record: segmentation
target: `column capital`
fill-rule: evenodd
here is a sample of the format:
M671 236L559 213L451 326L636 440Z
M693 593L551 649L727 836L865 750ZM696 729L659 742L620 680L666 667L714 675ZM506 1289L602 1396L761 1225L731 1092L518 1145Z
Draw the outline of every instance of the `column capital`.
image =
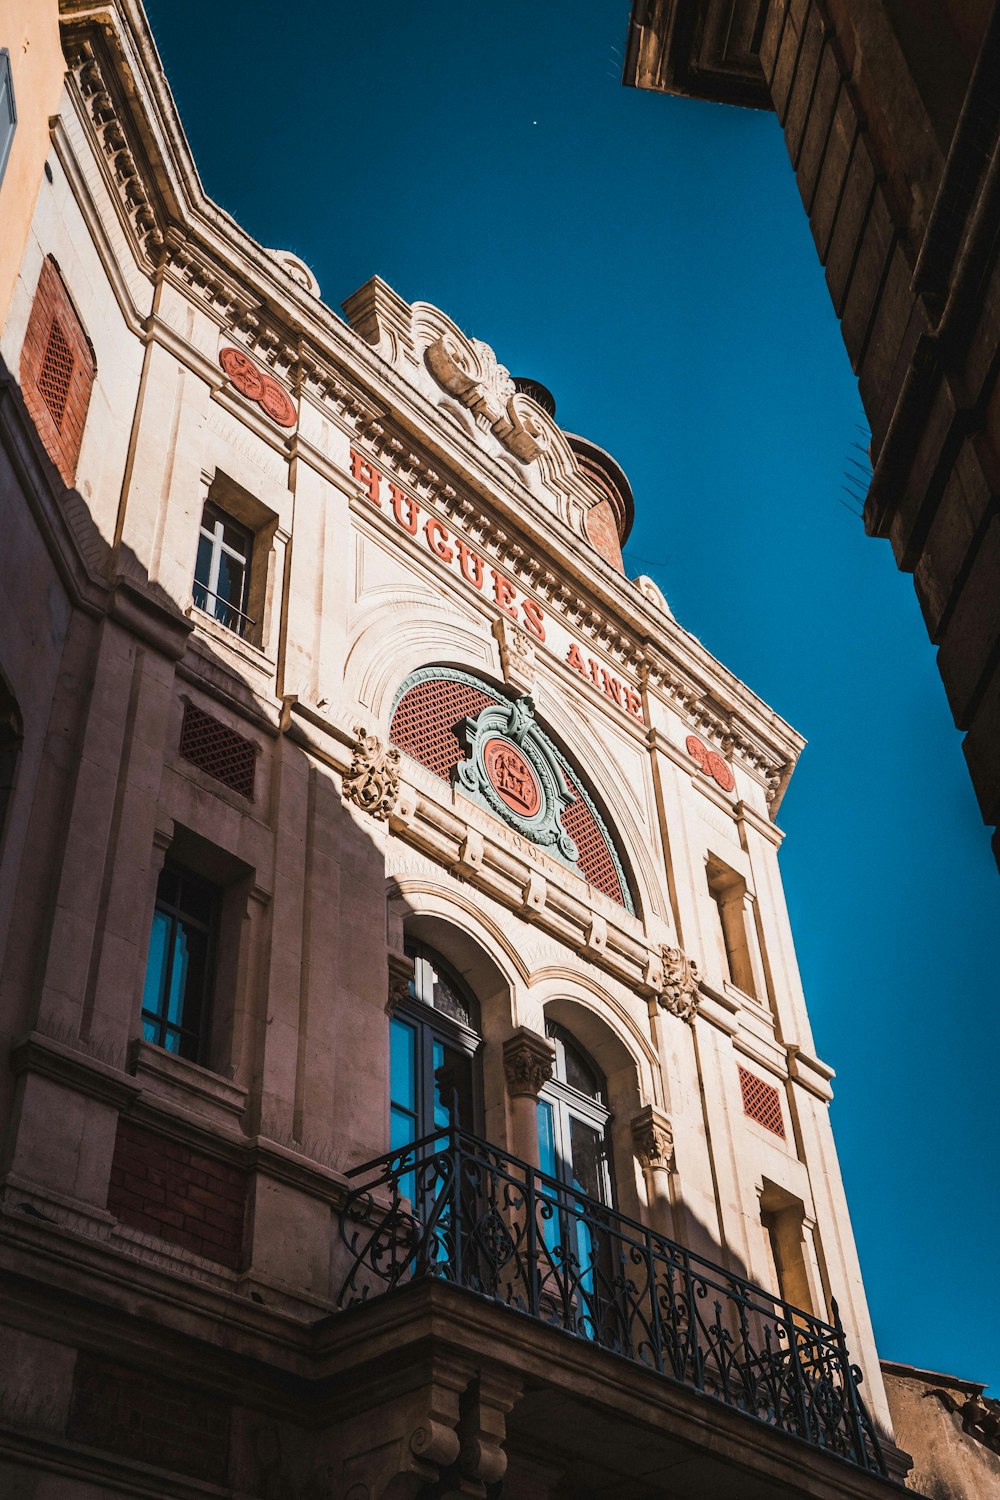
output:
M631 1127L634 1153L643 1170L658 1169L670 1169L673 1157L673 1133L671 1118L655 1105L647 1105L632 1118Z
M555 1049L548 1039L527 1027L520 1026L503 1045L503 1063L508 1093L513 1098L525 1097L536 1098L541 1088L552 1076Z

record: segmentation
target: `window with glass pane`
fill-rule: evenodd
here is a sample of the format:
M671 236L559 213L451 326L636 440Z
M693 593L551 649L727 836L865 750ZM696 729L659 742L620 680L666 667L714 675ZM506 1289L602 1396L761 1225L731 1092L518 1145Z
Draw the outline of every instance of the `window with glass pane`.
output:
M246 614L249 589L252 543L252 534L211 503L206 503L200 528L193 594L195 604L241 636L246 636L254 623Z
M539 1093L537 1112L540 1168L556 1183L542 1185L541 1195L553 1205L540 1216L540 1232L553 1268L564 1268L570 1279L577 1334L592 1339L611 1313L609 1290L613 1287L615 1250L608 1234L608 1219L586 1200L614 1206L608 1137L610 1114L606 1101L606 1084L599 1070L565 1028L547 1022L546 1033L556 1046L552 1076ZM551 1284L558 1280L554 1270L548 1279ZM554 1295L554 1284L545 1288Z
M142 1001L143 1036L146 1041L191 1060L200 1060L208 1015L212 937L216 920L218 893L208 882L167 863L159 876Z

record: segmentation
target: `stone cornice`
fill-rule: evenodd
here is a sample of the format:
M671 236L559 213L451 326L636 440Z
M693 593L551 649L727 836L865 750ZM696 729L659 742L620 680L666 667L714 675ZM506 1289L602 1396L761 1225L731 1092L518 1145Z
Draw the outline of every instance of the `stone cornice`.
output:
M144 16L133 0L106 0L96 7L62 0L64 43L100 162L138 261L148 274L163 274L201 303L228 334L290 383L302 399L314 404L403 471L413 485L431 487L473 533L480 525L509 569L563 611L576 630L610 658L646 675L647 689L669 701L689 724L723 747L769 788L774 809L803 741L690 635L583 544L580 532L546 507L511 468L449 422L413 383L402 378L359 332L352 331L203 194ZM558 570L532 560L558 554Z

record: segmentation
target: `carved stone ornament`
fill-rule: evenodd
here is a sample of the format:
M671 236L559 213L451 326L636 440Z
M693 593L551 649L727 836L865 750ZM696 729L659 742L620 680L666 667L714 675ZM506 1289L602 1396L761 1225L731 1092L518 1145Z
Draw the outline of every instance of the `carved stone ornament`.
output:
M399 773L400 751L395 747L386 745L375 735L358 725L354 731L357 738L353 749L352 766L343 778L343 795L377 819L387 820L393 811L399 794Z
M499 645L501 664L505 682L525 693L530 693L535 686L536 663L535 645L527 632L513 621L501 616L496 619L493 626L493 633Z
M234 387L250 400L258 404L268 417L282 427L290 428L295 426L297 418L294 404L282 386L271 376L259 368L243 351L231 346L224 346L219 353L219 363Z
M559 764L535 722L533 700L526 695L514 701L487 706L474 718L467 718L459 731L469 758L459 762L452 773L456 786L522 835L574 866L578 857L577 847L561 823L562 812L573 801Z
M414 972L414 963L412 959L402 955L391 953L388 956L388 996L385 1008L387 1015L392 1016L396 1009L409 995Z
M513 453L524 462L530 462L541 452L545 442L545 432L536 415L539 409L531 399L517 392L508 370L498 362L494 350L480 340L468 340L457 329L439 335L425 350L425 363L437 382L458 400Z
M522 1026L503 1044L503 1063L507 1088L510 1098L526 1097L537 1098L539 1091L552 1076L554 1057L554 1048L547 1038L527 1028Z
M670 1118L655 1106L647 1105L633 1118L631 1127L634 1153L643 1170L660 1169L669 1169L673 1155L673 1133Z
M316 297L320 297L320 288L317 280L309 267L298 257L291 252L270 248L267 252L301 288Z
M734 775L722 755L708 747L696 735L689 735L685 742L687 751L705 774L711 776L724 791L732 792L736 785ZM730 736L730 747L734 743Z
M654 580L647 575L639 575L632 581L643 597L659 611L672 618L674 618L665 597Z
M697 964L689 958L678 948L664 946L662 951L663 957L663 987L658 999L661 1006L682 1020L692 1021L697 1011L700 1001L699 982L700 976Z

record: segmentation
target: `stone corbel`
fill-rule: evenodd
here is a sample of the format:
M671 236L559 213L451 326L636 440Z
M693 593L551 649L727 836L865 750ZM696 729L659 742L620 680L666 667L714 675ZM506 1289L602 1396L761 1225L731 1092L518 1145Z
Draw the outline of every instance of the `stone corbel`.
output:
M393 813L399 793L399 773L400 751L395 747L386 745L374 734L367 731L361 725L355 728L356 740L352 749L352 763L343 780L343 796L377 819L384 821Z

